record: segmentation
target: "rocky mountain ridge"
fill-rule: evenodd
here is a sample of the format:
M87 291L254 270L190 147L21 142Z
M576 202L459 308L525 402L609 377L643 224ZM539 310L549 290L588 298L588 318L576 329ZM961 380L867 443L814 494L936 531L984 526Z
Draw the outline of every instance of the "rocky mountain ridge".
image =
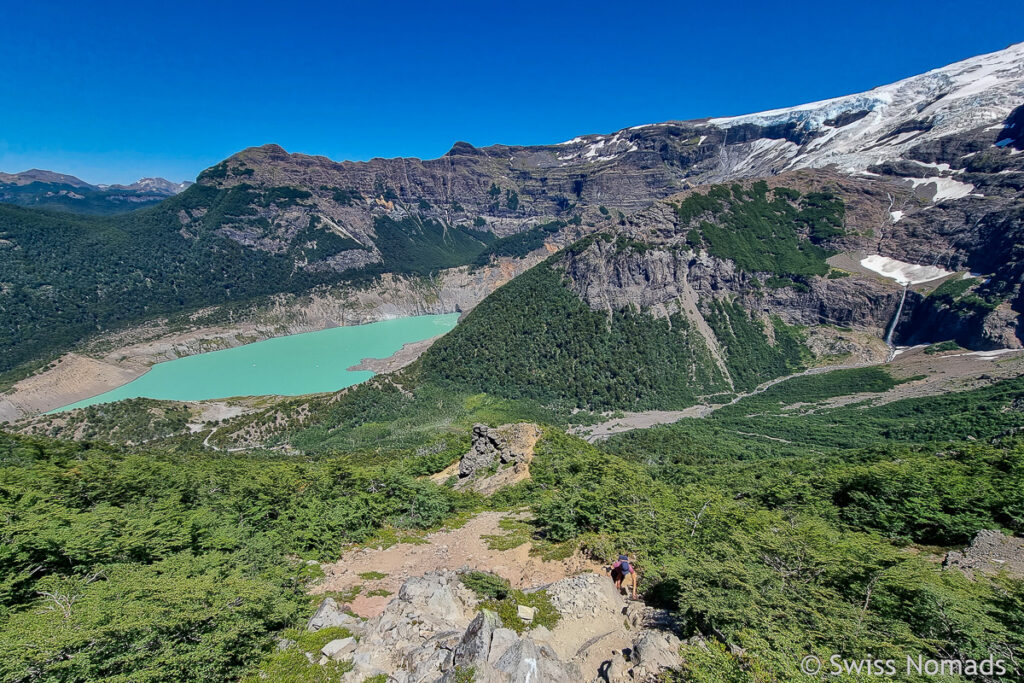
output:
M198 184L234 193L252 209L216 227L225 235L252 248L281 249L312 229L353 239L349 252L330 268L363 267L382 260L377 235L385 219L396 221L414 217L506 236L540 223L578 218L591 223L612 222L657 200L695 186L741 178L769 176L791 169L832 167L842 173L868 177L903 178L903 184L937 200L965 196L974 191L966 156L995 149L1012 153L1024 146L1020 134L1024 92L1024 42L863 93L760 114L636 126L606 135L583 135L558 144L529 146L497 145L481 148L459 141L440 159L403 158L338 163L325 157L288 153L276 144L247 149L200 174ZM272 196L283 188L298 188L303 195L277 211ZM182 219L185 228L204 217L191 212ZM999 183L1020 186L1019 176L999 179Z

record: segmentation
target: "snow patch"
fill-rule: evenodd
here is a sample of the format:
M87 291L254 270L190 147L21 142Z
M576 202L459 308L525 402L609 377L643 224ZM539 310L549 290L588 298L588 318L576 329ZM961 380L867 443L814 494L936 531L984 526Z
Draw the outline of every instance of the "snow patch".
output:
M912 183L915 189L920 186L926 186L933 183L936 187L936 192L931 201L938 202L947 199L957 199L962 198L972 193L975 188L973 184L966 183L945 177L930 177L928 178L913 178L909 179Z
M869 255L860 261L861 266L878 274L894 280L899 284L904 285L918 284L942 278L954 274L937 266L928 266L912 264L895 259L878 255Z
M893 223L896 223L904 217L904 212L899 210L890 212L891 219Z

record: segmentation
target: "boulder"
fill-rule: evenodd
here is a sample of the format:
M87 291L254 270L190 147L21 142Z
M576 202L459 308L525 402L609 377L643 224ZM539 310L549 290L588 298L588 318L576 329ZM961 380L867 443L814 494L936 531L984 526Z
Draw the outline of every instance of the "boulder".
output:
M546 644L538 644L529 637L525 636L520 639L501 656L493 667L505 675L504 681L511 683L575 683L583 679L578 666L560 661L554 650Z
M531 623L535 617L535 608L523 605L517 605L517 616L523 621L527 623Z
M361 623L359 619L347 613L344 606L338 604L333 598L327 597L320 604L314 614L307 623L306 630L314 632L327 627L345 627L351 630L358 629Z
M630 672L630 664L618 653L613 653L611 658L601 667L600 674L603 679L609 683L631 683L632 679Z
M463 637L454 651L453 662L454 666L473 667L488 660L494 633L501 625L500 619L496 613L488 610L482 610L474 619L467 628Z
M351 637L332 640L321 649L322 654L329 659L337 661L343 659L348 655L354 652L357 646L355 639Z
M469 488L488 495L504 487L529 478L529 464L532 460L534 447L541 434L539 427L531 423L515 423L492 428L481 423L473 426L471 449L462 457L458 467L459 479L455 488L462 489Z
M563 579L546 587L547 594L553 605L565 619L584 619L591 620L595 618L608 619L615 618L618 623L622 623L622 611L626 603L616 591L610 578L591 573L587 573Z
M462 456L459 468L459 476L464 478L471 476L491 466L499 458L499 454L503 446L503 440L498 433L498 429L493 429L486 425L477 423L472 427L472 444L470 450Z
M631 658L636 665L641 666L648 672L656 673L660 670L680 667L682 661L679 652L681 642L673 633L657 630L645 630L635 641L631 654Z
M511 647L519 640L519 636L514 630L506 628L498 628L493 631L488 659L489 663L494 664Z

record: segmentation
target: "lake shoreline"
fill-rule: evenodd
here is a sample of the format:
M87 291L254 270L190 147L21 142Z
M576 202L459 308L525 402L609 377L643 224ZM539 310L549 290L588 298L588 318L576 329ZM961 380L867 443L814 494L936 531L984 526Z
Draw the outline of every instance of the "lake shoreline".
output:
M459 317L458 313L411 316L278 337L230 348L212 351L155 364L131 380L109 391L50 409L48 415L98 404L140 397L162 400L189 402L229 398L235 396L291 396L335 391L363 382L374 375L376 371L360 367L369 362L380 368L406 364L416 357L434 340L454 327ZM383 358L373 358L378 352Z
M488 294L541 260L545 254L533 254L523 259L502 259L487 267L471 270L465 266L446 270L428 279L386 275L381 282L367 288L327 287L299 295L279 295L265 299L244 312L220 312L216 307L197 311L177 319L159 318L120 330L107 332L77 346L59 359L55 366L21 380L0 397L0 425L48 412L108 392L139 378L156 364L210 351L231 348L260 341L355 324L364 324L397 317L468 312Z

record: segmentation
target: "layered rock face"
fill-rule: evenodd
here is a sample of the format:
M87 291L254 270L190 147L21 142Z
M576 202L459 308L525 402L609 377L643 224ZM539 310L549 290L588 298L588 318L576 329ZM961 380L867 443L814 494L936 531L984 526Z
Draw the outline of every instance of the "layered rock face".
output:
M569 286L596 311L643 310L662 316L679 311L696 324L714 350L704 319L709 302L719 298L737 302L754 315L778 316L789 324L805 326L827 325L864 330L881 337L892 322L903 295L902 285L859 267L859 260L870 253L940 268L972 278L967 300L984 301L973 308L930 294L941 281L911 286L894 337L897 343L923 343L952 338L973 349L1020 348L1021 285L1024 275L1018 239L1024 239L1024 194L1005 180L1018 172L1024 179L1024 155L991 147L992 171L967 176L993 195L965 197L936 204L920 195L894 172L876 177L853 177L828 171L798 171L768 179L766 187L830 193L842 200L845 208L842 231L821 245L838 254L835 262L844 277L802 276L799 286L764 287L774 274L741 269L732 259L718 257L689 242L688 226L679 220L675 207L700 189L671 196L636 214L612 232L616 239L593 240L583 249L568 249L562 261ZM966 167L973 155L957 156L963 149L949 144L940 157Z
M233 195L231 213L224 212L218 201L181 212L184 233L199 231L213 214L219 223L206 226L251 248L280 251L321 231L353 239L360 247L298 264L302 268L342 270L382 261L378 218L427 220L508 235L540 222L579 216L597 222L640 211L652 202L698 185L767 176L802 168L832 168L860 178L894 180L925 199L960 198L980 193L991 197L996 187L1020 190L1024 176L1016 166L998 169L1003 177L978 179L974 175L989 173L988 157L1002 152L1004 157L1021 148L1021 99L1024 95L1024 43L996 53L976 57L864 93L747 116L642 125L608 134L585 135L557 144L532 146L496 145L480 149L461 141L439 159L402 158L340 163L320 156L290 154L276 144L247 149L199 175L200 186L225 191L244 187L261 193L258 199ZM301 189L301 195L292 196L287 189Z

